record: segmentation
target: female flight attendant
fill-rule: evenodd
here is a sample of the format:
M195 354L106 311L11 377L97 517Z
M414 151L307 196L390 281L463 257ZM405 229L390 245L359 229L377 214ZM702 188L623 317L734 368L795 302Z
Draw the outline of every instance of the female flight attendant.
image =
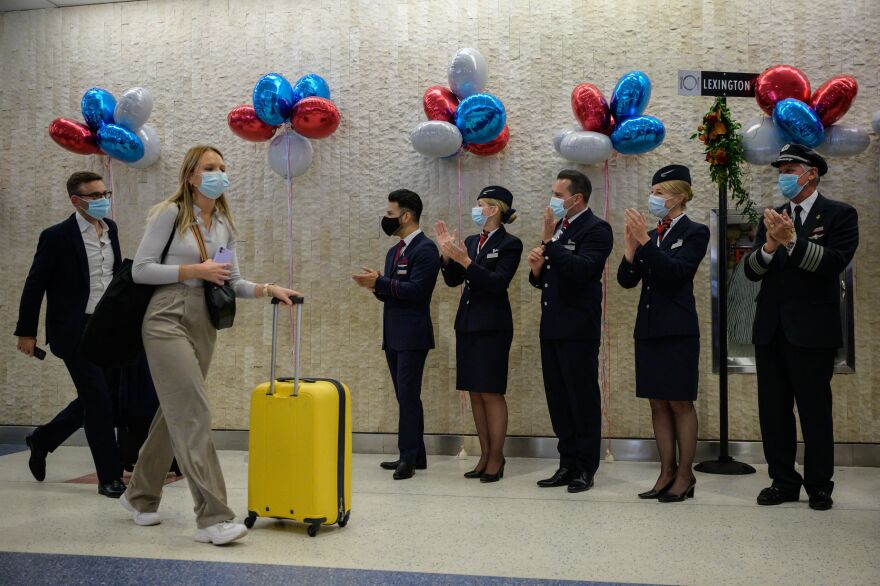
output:
M648 202L650 211L659 221L657 228L648 232L643 215L634 209L625 209L625 255L620 264L617 277L621 287L630 288L642 283L634 334L635 342L636 395L650 400L654 430L661 461L660 474L652 490L638 494L643 499L657 499L663 502L679 502L693 496L696 482L692 470L697 438L697 418L693 403L697 395L699 376L699 327L693 292L693 278L707 250L709 231L707 227L689 219L684 212L686 205L693 197L689 169L680 165L669 165L655 172ZM676 440L678 445L679 460L676 464Z
M518 268L523 248L522 241L507 232L503 225L515 222L516 214L512 206L512 195L505 187L489 186L482 190L472 211L472 220L483 231L466 239L463 246L457 240L457 234L450 234L442 220L436 224L436 233L442 256L441 269L445 283L451 287L464 286L455 322L456 340L457 389L469 391L474 418L481 448L481 457L475 468L464 475L468 478L480 478L481 482L495 482L503 477L504 467L503 445L506 437L508 413L504 395L507 389L508 363L513 334L513 321L507 290Z

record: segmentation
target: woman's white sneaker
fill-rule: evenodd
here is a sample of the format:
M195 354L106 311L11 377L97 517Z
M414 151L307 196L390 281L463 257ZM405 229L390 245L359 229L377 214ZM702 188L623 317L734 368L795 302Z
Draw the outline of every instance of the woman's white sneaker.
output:
M227 521L212 525L203 529L197 529L194 537L195 541L202 543L212 543L215 545L223 545L242 538L246 535L248 531L244 524Z
M120 496L119 501L122 507L131 514L134 523L140 526L153 526L161 523L161 518L159 512L145 513L141 513L134 508L128 500L126 494L124 493Z

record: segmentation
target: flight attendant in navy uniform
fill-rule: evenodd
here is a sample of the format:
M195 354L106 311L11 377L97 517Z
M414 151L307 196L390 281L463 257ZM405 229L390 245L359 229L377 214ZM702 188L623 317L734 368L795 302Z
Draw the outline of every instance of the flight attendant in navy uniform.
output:
M679 502L693 496L696 482L692 468L696 448L698 423L693 402L697 396L699 377L699 327L693 291L694 276L707 251L709 232L707 226L691 220L684 213L686 205L693 197L689 169L681 165L669 165L654 173L648 202L649 210L659 221L655 229L647 230L645 218L635 209L625 209L625 255L618 268L617 282L626 289L642 284L634 333L635 347L636 396L650 401L654 431L661 462L660 474L652 489L637 495L643 499L657 499L663 502ZM676 463L676 440L680 459Z
M745 260L744 271L749 280L761 282L753 330L757 371L759 415L765 456L772 485L762 490L757 498L758 505L774 505L799 500L801 485L808 492L810 509L822 510L832 509L834 448L831 381L837 349L843 344L839 302L839 276L853 258L859 242L858 215L853 206L827 198L818 192L819 178L828 171L827 163L818 153L802 145L790 144L783 147L773 165L779 169L778 184L782 195L791 201L775 209L767 208L759 225L753 251ZM804 439L804 476L796 470L797 433L794 412L795 403Z
M541 291L541 309L540 338L543 379L552 426L558 439L559 467L551 477L537 481L540 487L566 486L569 493L588 491L593 485L593 477L598 468L601 442L601 398L598 380L598 355L601 333L602 301L602 274L613 244L611 227L587 207L591 191L590 180L580 171L564 170L557 175L549 208L545 209L541 244L530 251L527 261L530 267L529 282Z
M503 477L505 463L503 449L507 431L508 413L505 398L507 387L509 356L513 335L513 320L507 290L518 268L523 248L521 240L507 232L504 226L516 220L516 212L512 207L512 194L503 186L489 186L482 190L472 211L472 220L482 231L465 239L464 246L457 241L457 233L450 234L444 222L437 222L436 231L441 253L441 270L445 283L452 288L464 285L455 321L456 345L457 389L468 391L481 448L481 457L474 469L463 475L468 478L480 478L481 482L495 482Z

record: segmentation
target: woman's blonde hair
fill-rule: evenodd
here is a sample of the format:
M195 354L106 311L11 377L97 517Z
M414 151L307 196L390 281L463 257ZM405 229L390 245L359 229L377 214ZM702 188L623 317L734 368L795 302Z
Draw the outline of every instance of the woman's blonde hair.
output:
M488 198L481 198L482 201L491 206L499 208L501 219L503 224L511 224L516 220L517 216L516 211L509 215L510 210L510 206L504 202L496 199Z
M201 157L208 151L213 151L223 159L222 153L216 148L208 145L198 145L189 149L184 158L179 171L179 186L173 194L150 209L149 218L152 218L170 206L175 205L179 208L177 218L178 231L182 236L190 226L195 220L195 215L193 210L195 190L190 181L196 170ZM225 217L234 232L235 225L225 194L216 199L214 209Z
M691 185L687 182L682 180L671 180L657 184L665 189L663 190L674 196L684 196L681 205L682 209L686 208L686 204L693 199L694 196Z

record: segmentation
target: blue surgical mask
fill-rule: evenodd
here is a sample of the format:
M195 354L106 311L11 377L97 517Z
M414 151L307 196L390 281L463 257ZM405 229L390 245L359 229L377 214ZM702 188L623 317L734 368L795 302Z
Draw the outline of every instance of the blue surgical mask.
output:
M201 173L201 183L197 189L201 194L210 199L217 199L225 192L229 185L229 180L225 172L217 171Z
M487 217L483 215L482 208L478 206L471 209L471 216L472 220L478 227L482 228L486 223L488 219Z
M558 220L564 217L566 211L565 206L565 202L563 199L555 197L551 197L549 202L549 206L551 209L555 218Z
M109 214L111 209L111 203L109 199L105 198L101 198L93 201L89 201L86 213L94 219L99 220L106 218Z
M807 171L799 175L791 174L780 174L778 178L778 184L780 191L785 198L791 200L798 196L805 186L800 185L798 182L799 178L804 175Z
M657 218L662 220L671 211L665 206L666 200L662 197L650 194L648 198L648 207L651 214Z

